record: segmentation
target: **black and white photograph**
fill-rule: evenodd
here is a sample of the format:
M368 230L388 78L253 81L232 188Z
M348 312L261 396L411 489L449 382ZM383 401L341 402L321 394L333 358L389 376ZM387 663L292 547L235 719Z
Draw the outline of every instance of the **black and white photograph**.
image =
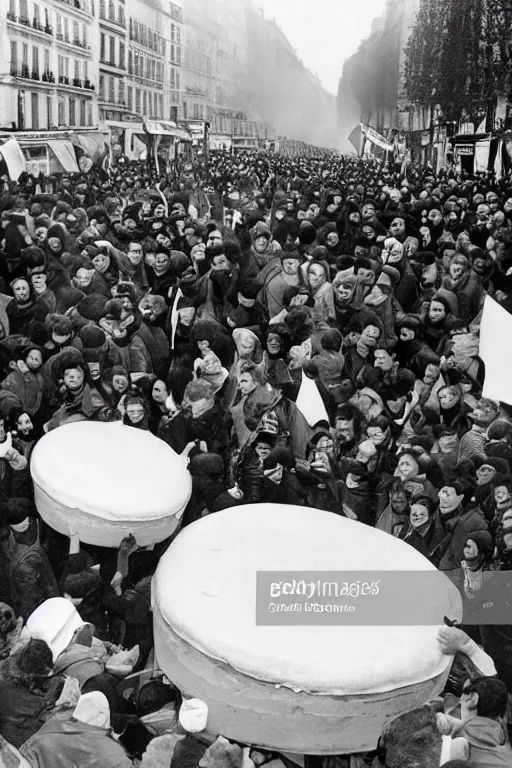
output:
M7 0L0 0L0 768L512 768L512 0Z

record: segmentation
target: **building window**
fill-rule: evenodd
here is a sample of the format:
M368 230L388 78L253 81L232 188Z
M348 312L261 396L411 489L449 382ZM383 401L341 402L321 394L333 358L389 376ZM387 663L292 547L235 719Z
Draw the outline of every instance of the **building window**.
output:
M133 54L131 50L129 50L128 55L128 70L129 74L133 74Z
M80 103L80 126L84 127L85 125L86 127L86 103L85 99L81 99L79 105Z
M38 97L38 93L31 93L31 127L34 131L39 128L39 120Z
M62 18L60 14L56 14L56 29L57 39L63 40L62 27Z
M28 44L26 43L22 43L22 64L28 66Z
M84 60L83 64L84 80L87 81L89 80L88 66L88 62Z
M110 36L110 56L109 61L110 65L115 66L115 38L112 36Z
M179 90L180 90L180 74L178 70L176 73L176 89Z
M125 67L125 44L121 42L120 41L119 48L119 68L124 69Z
M127 89L127 106L130 111L133 109L133 89L130 85Z
M115 100L115 82L114 77L109 77L108 84L108 100L113 103Z
M147 93L144 89L143 94L143 114L147 115Z
M114 5L113 0L109 0L109 16L108 16L111 21L115 21L115 9Z
M183 102L183 114L184 120L186 120L188 119L187 114L187 102Z
M53 127L52 100L51 96L47 96L46 100L47 112L47 128L50 129Z
M159 95L159 117L162 118L163 118L164 114L163 109L163 96L161 95Z
M99 96L100 100L104 100L105 92L105 79L103 75L100 75L99 84Z
M64 98L59 96L58 101L58 123L59 127L66 125L65 107Z
M92 103L91 101L87 101L86 107L87 111L87 122L88 126L92 126L93 124L93 120Z
M39 77L39 50L35 45L32 50L32 75Z
M170 111L170 120L176 123L178 120L178 107L176 106L171 106Z
M105 50L105 34L101 33L100 36L100 60L104 63L106 59Z
M64 18L64 40L67 42L69 42L69 22L67 18Z
M125 19L124 8L122 4L120 4L118 8L118 22L123 26L125 26Z
M17 108L18 106L17 113L18 113L17 128L20 130L24 130L25 126L25 91L18 91L18 101Z
M14 17L18 16L17 15L16 0L9 0L9 13Z
M196 103L194 103L193 108L193 113L194 119L199 119L199 105Z
M69 99L69 125L71 126L75 126L76 124L76 120L75 107L76 105L75 98L71 97Z
M124 83L122 80L119 81L118 96L119 103L123 104L125 101L125 88Z
M99 10L100 18L105 19L105 0L100 0L99 5Z
M136 104L135 111L138 113L142 112L141 111L141 91L140 89L136 89Z
M46 48L44 51L44 71L49 74L50 68L50 51Z
M28 20L28 7L27 0L20 0L20 17L24 20Z
M35 28L39 28L40 24L40 10L39 5L35 4L34 2L33 9L33 16L34 26Z
M18 71L17 45L16 41L11 41L10 45L11 49L11 75L17 75Z
M58 55L58 74L59 80L64 77L64 62L63 57L64 56Z
M80 60L75 60L74 65L74 78L76 81L80 81L81 75L81 64Z

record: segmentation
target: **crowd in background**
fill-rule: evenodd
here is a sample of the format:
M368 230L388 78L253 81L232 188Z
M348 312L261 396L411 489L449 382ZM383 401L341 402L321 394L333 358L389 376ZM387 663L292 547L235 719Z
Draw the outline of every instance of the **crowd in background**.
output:
M142 756L140 731L134 748L111 737L141 725L141 713L181 706L179 691L153 681L148 701L123 701L115 678L105 670L108 655L138 644L141 652L134 671L143 669L152 651L150 579L169 540L147 552L130 536L117 552L84 546L78 550L42 523L35 508L29 466L34 444L47 432L77 420L116 421L151 432L188 459L194 488L181 527L227 507L258 502L305 505L357 520L406 541L456 582L463 596L465 624L442 630L439 643L459 660L443 701L423 707L386 731L374 759L391 768L439 766L443 737L450 736L454 750L462 737L462 760L478 766L512 766L507 727L507 698L512 692L512 626L502 621L512 605L502 572L512 571L512 412L507 405L481 397L485 371L479 352L479 327L486 294L512 312L512 179L409 169L405 179L392 164L338 156L292 157L257 151L178 162L175 173L159 176L142 164L88 174L4 181L0 199L0 630L0 735L33 765L131 765ZM59 595L71 601L86 624L56 662L43 640L19 641L23 624L43 601ZM162 763L147 752L142 765L242 765L243 747L222 742L208 749L176 723L175 742L162 749ZM77 711L59 705L65 673L81 682ZM250 758L257 766L276 757L253 751ZM127 471L137 471L137 456Z

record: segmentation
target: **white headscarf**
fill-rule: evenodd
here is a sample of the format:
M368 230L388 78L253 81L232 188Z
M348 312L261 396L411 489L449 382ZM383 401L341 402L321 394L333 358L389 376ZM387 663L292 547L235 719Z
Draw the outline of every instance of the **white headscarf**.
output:
M78 721L105 729L110 729L110 712L108 700L102 692L94 691L89 693L81 695L73 713L73 717Z

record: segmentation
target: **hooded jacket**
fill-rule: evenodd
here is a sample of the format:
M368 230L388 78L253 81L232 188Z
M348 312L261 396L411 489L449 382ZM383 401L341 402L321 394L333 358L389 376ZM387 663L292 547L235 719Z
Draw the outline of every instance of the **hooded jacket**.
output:
M31 764L44 768L67 768L72 765L86 765L90 768L102 768L107 765L111 768L133 768L133 763L120 743L112 738L110 730L78 721L67 711L52 716L23 747L21 753Z
M463 723L454 731L453 736L466 738L470 746L469 762L473 765L482 768L509 768L512 764L512 749L508 742L504 727L499 721L489 718L476 716Z

